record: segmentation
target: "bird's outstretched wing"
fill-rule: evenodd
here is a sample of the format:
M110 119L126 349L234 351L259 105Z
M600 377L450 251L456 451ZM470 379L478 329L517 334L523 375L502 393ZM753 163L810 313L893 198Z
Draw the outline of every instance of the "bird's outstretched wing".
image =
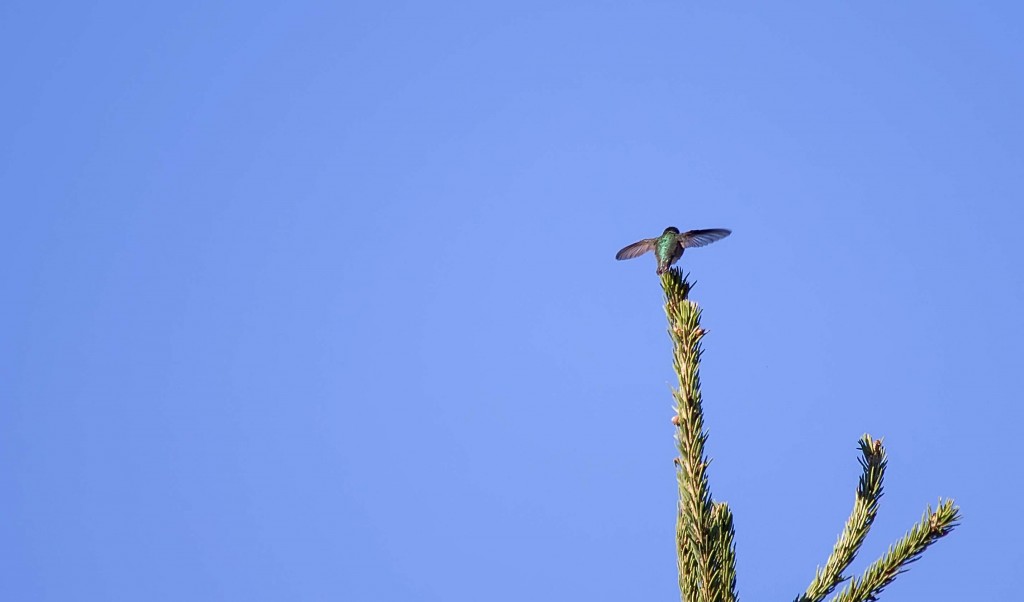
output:
M655 239L644 239L629 245L620 250L615 257L618 260L632 259L640 256L654 249L654 243Z
M680 245L684 248L702 247L725 237L731 234L731 230L725 229L703 229L701 230L692 230L679 234L678 238Z

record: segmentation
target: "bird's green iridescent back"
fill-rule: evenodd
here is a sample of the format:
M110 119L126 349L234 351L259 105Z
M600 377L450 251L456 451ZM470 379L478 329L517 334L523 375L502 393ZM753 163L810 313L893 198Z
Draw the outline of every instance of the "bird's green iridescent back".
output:
M677 233L666 232L657 239L654 244L656 256L658 260L659 266L667 267L681 255L681 249Z

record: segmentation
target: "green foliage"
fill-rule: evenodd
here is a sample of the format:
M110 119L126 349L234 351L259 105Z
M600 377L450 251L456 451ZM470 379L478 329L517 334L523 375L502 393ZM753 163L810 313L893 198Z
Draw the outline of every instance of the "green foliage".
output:
M887 460L881 441L873 439L865 434L859 443L862 456L859 460L863 471L859 481L853 510L824 567L817 569L815 577L804 594L796 598L796 602L819 602L832 592L837 585L848 578L842 575L855 558L877 514L878 502L882 495L882 483Z
M896 543L890 546L884 556L869 566L860 579L853 579L832 602L852 602L875 601L879 593L901 573L907 570L909 564L915 562L928 547L952 531L960 517L958 508L951 499L940 499L935 510L929 506L920 521Z
M673 342L674 364L679 380L678 388L673 392L676 402L676 438L679 455L676 461L679 496L679 508L677 522L677 553L681 590L684 601L714 602L735 600L735 554L734 533L731 513L725 504L712 502L707 473L708 459L705 453L707 434L704 430L698 369L702 351L700 341L706 333L700 326L700 308L688 299L690 285L676 267L661 276L666 299L665 309L669 324L669 333Z
M702 353L701 341L707 332L700 325L701 309L688 298L692 286L677 267L661 275L678 387L672 392L676 403L676 439L679 456L675 460L679 494L676 535L679 584L683 602L733 602L737 601L735 536L732 512L725 503L713 501L706 469L710 462L705 452L707 433L704 426L699 370ZM818 568L807 590L796 598L796 602L821 602L849 577L843 575L854 560L877 514L887 459L882 442L864 434L859 443L862 474L858 483L853 509L824 566ZM951 532L959 519L959 510L951 500L940 500L934 512L930 506L921 521L864 572L860 578L851 580L831 602L864 602L876 600L879 593L936 541Z

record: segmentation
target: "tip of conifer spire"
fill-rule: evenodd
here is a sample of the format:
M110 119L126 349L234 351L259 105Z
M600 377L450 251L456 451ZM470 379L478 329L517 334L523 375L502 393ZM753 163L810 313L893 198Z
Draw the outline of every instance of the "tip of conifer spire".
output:
M662 286L665 293L668 298L687 299L689 293L694 285L689 280L689 274L684 273L679 267L673 267L660 275Z

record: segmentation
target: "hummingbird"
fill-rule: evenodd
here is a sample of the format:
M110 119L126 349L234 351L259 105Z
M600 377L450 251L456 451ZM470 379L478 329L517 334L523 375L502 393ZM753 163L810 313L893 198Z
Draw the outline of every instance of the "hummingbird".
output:
M681 258L686 248L701 247L721 239L731 234L731 230L718 228L712 229L692 230L681 233L677 227L667 227L661 235L655 238L643 239L627 246L619 251L616 255L617 260L633 259L653 250L658 261L657 274L662 274Z

